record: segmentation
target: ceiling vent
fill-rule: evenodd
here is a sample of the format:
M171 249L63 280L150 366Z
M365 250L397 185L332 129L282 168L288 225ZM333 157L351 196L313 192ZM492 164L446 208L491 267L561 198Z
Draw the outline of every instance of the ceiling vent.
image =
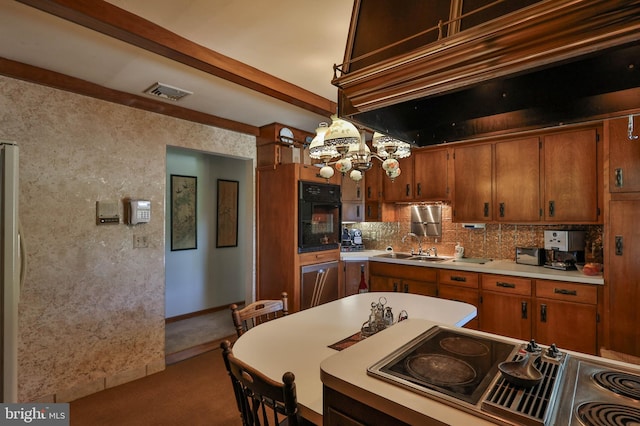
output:
M181 89L162 83L157 82L143 92L150 95L158 96L162 98L174 101L178 101L186 96L193 94L194 93L183 89Z

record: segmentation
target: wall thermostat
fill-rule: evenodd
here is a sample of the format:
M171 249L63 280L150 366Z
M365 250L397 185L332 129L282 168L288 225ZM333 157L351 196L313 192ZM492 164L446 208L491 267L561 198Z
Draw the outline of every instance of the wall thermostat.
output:
M151 213L151 201L147 200L129 200L129 213L128 217L129 221L129 224L134 224L147 223L150 221Z

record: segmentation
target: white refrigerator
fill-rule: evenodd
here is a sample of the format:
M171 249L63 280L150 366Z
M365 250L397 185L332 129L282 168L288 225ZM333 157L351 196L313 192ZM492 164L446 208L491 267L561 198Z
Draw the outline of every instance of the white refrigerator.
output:
M18 307L20 288L21 262L24 258L20 252L18 208L18 147L14 142L0 141L0 220L0 265L2 269L0 274L1 294L1 305L2 354L1 375L3 379L2 393L0 394L2 403L17 403L17 380L18 365L17 354L18 332Z

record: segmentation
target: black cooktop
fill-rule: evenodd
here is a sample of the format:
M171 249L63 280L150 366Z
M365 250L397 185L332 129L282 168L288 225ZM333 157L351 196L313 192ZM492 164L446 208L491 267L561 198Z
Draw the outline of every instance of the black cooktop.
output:
M415 390L431 390L476 405L498 372L498 364L506 360L515 349L515 345L494 339L488 339L459 330L435 326L402 348L369 369L369 373L395 383L400 384Z

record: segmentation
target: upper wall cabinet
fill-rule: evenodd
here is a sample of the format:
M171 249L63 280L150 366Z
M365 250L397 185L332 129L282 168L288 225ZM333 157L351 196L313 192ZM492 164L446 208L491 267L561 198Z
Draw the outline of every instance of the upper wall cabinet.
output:
M555 223L602 223L601 209L603 186L598 171L602 170L598 128L585 128L547 135L461 146L454 149L453 222Z
M602 194L599 176L598 158L599 140L597 129L586 129L549 135L543 138L544 160L544 222L573 223L602 223L601 210L599 206L599 199Z
M414 194L413 182L414 160L413 155L399 160L401 174L392 181L386 174L382 177L383 181L383 196L385 202L408 202L413 200Z
M609 142L610 146L609 155L609 192L614 193L619 193L636 192L640 191L640 153L640 116L636 116L635 119L626 118L611 120L607 123L607 129L609 133Z
M445 148L441 149L423 149L415 150L412 154L414 157L414 199L417 201L444 201L450 199L449 175L449 150Z

